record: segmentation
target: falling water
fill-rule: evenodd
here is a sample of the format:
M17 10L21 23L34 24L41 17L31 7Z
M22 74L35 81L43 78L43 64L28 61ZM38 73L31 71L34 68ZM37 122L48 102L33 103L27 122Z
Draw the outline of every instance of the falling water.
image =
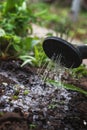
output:
M44 63L42 67L38 72L37 70L38 76L42 78L43 82L46 82L48 79L60 82L61 84L61 77L63 74L65 70L65 67L61 65L61 58L62 58L61 54L55 57L55 54L54 54L51 59L52 60L48 60L50 61Z

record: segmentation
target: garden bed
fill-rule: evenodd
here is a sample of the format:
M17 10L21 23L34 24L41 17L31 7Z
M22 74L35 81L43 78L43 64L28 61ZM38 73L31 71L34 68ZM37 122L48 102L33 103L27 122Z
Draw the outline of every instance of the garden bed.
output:
M48 84L43 82L41 78L36 72L36 68L33 68L28 65L21 67L20 68L21 62L20 60L9 60L7 61L0 61L0 130L51 130L87 130L87 99L86 95L80 93L75 91L67 90L60 86L58 87ZM72 81L72 84L77 82L70 80L69 78L69 82Z

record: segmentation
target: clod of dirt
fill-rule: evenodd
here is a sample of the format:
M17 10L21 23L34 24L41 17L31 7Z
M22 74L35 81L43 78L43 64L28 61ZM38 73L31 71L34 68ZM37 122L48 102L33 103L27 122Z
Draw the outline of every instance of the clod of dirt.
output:
M27 120L23 117L21 116L17 113L11 112L7 112L9 113L5 113L1 118L0 116L0 130L29 130L28 127Z

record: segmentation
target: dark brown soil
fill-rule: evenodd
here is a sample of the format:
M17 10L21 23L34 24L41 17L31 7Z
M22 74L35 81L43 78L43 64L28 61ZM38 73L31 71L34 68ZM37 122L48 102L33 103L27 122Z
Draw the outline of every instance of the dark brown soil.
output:
M43 82L41 78L36 74L36 70L29 66L28 65L24 67L20 67L21 63L21 61L9 60L11 61L0 61L0 130L87 130L87 99L86 95L73 91L64 89L64 88L59 85L59 87L54 86L47 83L47 84ZM75 82L76 84L76 81L71 82L72 80L69 79L69 83L70 82L73 84ZM81 85L82 81L78 84ZM86 78L85 83L87 86L86 82Z

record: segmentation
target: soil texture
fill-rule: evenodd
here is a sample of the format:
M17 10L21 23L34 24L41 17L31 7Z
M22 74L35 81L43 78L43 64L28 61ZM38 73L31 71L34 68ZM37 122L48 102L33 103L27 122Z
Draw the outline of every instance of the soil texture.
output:
M0 61L0 130L87 130L87 96L78 92L73 91L64 89L64 88L59 85L59 87L54 86L44 82L36 72L36 69L31 67L28 65L21 67L21 63L23 63L19 60L9 60L7 61ZM87 89L87 82L85 77L85 83ZM77 82L75 81L71 82L73 83L72 84ZM80 84L83 82L80 82L79 85L84 86ZM73 81L71 80L69 79L69 82Z

